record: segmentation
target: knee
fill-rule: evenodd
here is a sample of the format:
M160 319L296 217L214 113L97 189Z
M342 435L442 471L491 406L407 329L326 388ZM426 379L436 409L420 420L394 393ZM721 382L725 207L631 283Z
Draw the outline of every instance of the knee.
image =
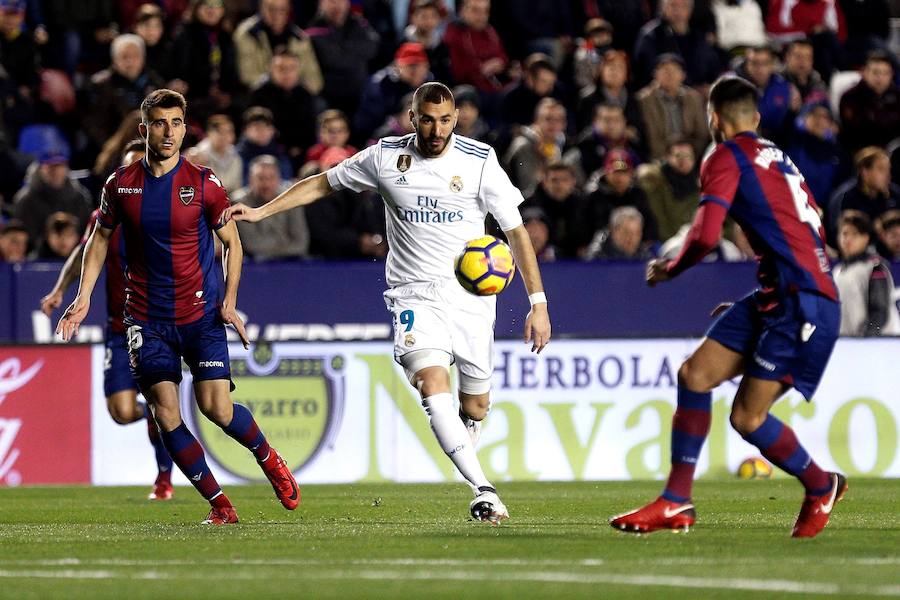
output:
M144 414L142 408L134 399L126 397L114 397L109 399L108 404L108 411L111 417L117 424L124 425L133 423L143 418Z
M220 427L225 427L229 425L233 417L233 406L229 403L216 403L210 402L200 406L201 411L205 417Z
M461 398L461 403L462 411L470 418L475 421L481 421L487 416L490 406L489 394L482 394L484 395L472 396Z
M678 373L678 385L695 392L705 392L710 391L716 387L719 382L714 380L713 374L703 366L694 361L687 359L680 367Z
M437 394L449 392L449 374L445 369L438 367L429 367L416 374L416 385L423 399Z
M767 412L759 413L755 413L735 404L732 408L730 416L730 423L735 431L745 438L759 428L763 423L767 416Z

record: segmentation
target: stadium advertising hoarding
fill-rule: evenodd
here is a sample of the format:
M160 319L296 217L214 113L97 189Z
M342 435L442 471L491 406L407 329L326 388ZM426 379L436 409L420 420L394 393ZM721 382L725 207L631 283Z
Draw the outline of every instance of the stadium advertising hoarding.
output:
M0 347L0 485L67 483L89 483L91 479L90 459L91 453L90 433L91 419L90 403L92 378L103 372L92 365L90 347Z
M662 478L668 467L670 424L676 397L675 378L679 362L696 346L696 340L596 340L554 342L538 357L519 341L497 343L492 411L482 431L479 454L490 478L497 482L509 480L589 480ZM375 343L288 343L259 346L251 351L231 347L237 400L249 406L273 443L304 483L341 483L363 481L431 482L459 479L435 441L417 397L394 362L389 344ZM900 350L900 340L844 340L840 341L815 401L809 404L793 391L776 405L774 413L794 427L803 443L825 469L838 469L852 476L900 477L898 375L893 363ZM144 484L152 481L156 470L145 434L141 426L117 427L107 415L100 388L95 384L93 403L93 482L100 484ZM758 454L728 426L728 408L737 385L731 381L715 391L712 430L697 469L701 477L733 473L743 459ZM261 475L248 453L195 413L189 386L181 386L186 417L209 451L209 459L222 484L261 480ZM94 378L101 377L102 351L94 349Z

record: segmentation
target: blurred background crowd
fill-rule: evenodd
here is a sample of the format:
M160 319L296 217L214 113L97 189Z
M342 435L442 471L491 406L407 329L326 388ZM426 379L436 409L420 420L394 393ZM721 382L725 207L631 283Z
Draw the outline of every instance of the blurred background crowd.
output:
M186 156L214 169L234 200L256 205L269 201L295 179L327 169L377 138L412 131L407 114L413 90L424 81L439 80L453 87L460 112L458 133L489 143L526 200L521 208L540 260L637 260L677 254L699 199L698 164L710 146L705 109L707 87L721 74L731 72L752 81L760 90L761 133L783 147L805 176L821 209L833 257L900 260L900 60L900 2L879 0L258 0L0 0L0 261L62 260L79 241L103 182L119 162L122 148L135 137L141 99L162 85L184 93L189 102ZM386 252L383 211L378 197L339 193L304 209L240 228L245 250L251 260L382 257ZM712 260L749 260L753 253L738 226L730 223ZM864 239L851 249L845 238Z

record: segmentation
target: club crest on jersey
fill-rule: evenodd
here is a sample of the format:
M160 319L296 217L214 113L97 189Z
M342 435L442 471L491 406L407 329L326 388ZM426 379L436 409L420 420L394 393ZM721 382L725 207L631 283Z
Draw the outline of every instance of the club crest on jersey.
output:
M412 160L412 156L408 154L401 154L397 160L397 168L401 173L406 171L410 168Z
M449 186L450 190L455 193L459 193L463 188L464 186L462 178L459 176L453 176L450 181Z
M179 197L182 203L186 206L190 204L193 199L195 194L195 189L191 186L181 186L179 189Z

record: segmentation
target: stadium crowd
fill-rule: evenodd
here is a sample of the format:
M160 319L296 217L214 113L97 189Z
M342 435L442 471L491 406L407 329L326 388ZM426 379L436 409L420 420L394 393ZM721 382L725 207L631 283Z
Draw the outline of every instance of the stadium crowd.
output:
M710 144L704 98L711 82L730 71L759 86L760 132L785 148L806 179L821 210L834 259L842 252L840 238L845 224L868 238L867 257L900 261L900 63L890 44L890 18L899 8L888 0L519 0L415 0L393 3L388 0L82 0L0 0L0 261L64 259L79 240L102 185L136 131L141 100L150 90L163 86L183 92L189 101L188 158L212 167L234 200L258 206L298 178L329 168L379 137L412 132L408 114L413 89L433 78L453 86L460 114L457 132L492 144L511 178L527 197L522 212L540 259L636 260L677 254L699 199L698 167ZM380 198L340 192L301 211L259 224L240 224L246 252L253 260L382 257L387 252ZM738 226L731 224L711 260L748 260L753 253Z

